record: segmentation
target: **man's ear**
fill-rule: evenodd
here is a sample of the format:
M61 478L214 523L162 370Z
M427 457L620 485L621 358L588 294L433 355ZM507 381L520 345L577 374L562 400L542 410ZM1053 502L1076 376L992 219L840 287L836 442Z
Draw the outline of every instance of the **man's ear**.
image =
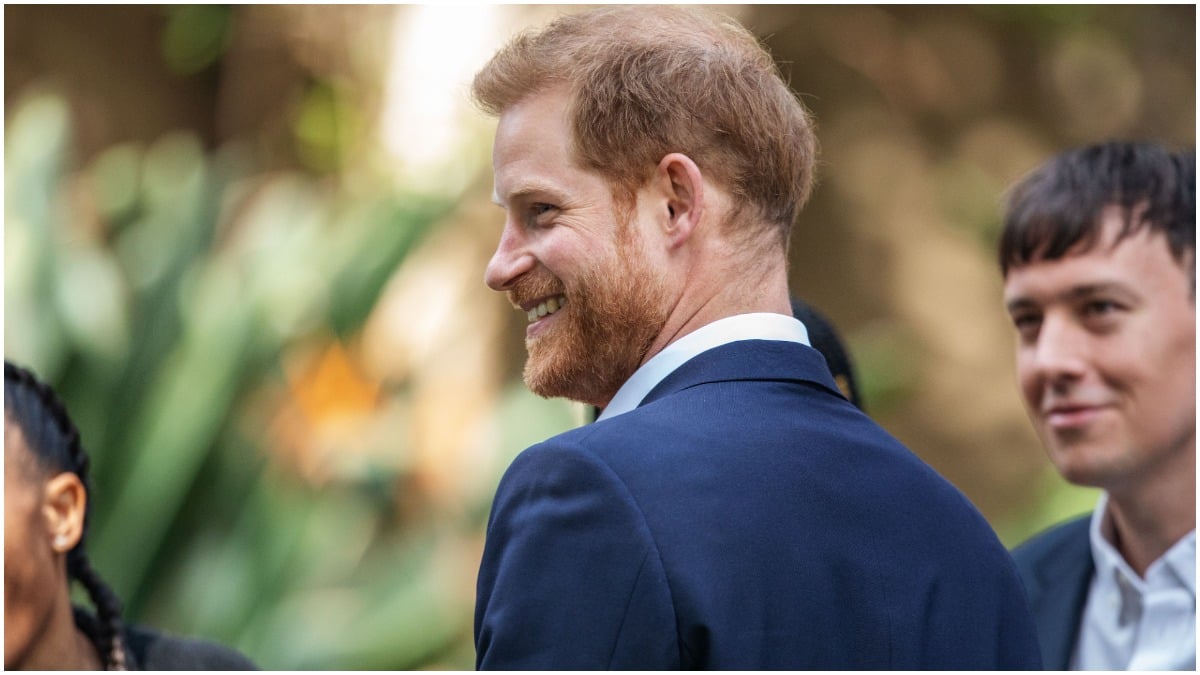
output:
M667 211L664 226L671 248L675 248L687 242L699 224L706 208L703 176L699 168L691 158L681 153L672 153L663 157L656 170L656 181L666 199L665 207Z
M82 537L87 503L87 492L77 474L70 472L63 472L49 479L45 486L42 509L43 515L46 519L47 531L51 538L51 546L56 553L65 554L76 546Z

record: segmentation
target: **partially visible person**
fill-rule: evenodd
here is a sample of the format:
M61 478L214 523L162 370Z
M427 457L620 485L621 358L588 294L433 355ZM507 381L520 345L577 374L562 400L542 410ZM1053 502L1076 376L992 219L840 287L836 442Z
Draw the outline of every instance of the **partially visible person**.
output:
M790 302L793 316L805 325L812 346L824 357L831 374L841 393L852 403L861 410L866 410L849 351L833 323L822 313L810 304L801 299L793 297Z
M1109 670L1195 669L1196 569L1195 151L1174 154L1154 144L1110 142L1069 151L1050 160L1016 185L1010 195L999 250L1006 306L1016 330L1018 380L1028 413L1055 467L1070 482L1104 490L1093 513L1042 533L1013 551L1036 618L1045 666L1052 669Z
M483 109L499 116L493 151L494 199L505 215L484 281L527 317L525 382L539 396L568 398L604 409L599 420L525 449L501 478L490 516L478 580L475 628L478 669L1012 669L1041 667L1035 630L1012 558L968 499L842 396L802 322L792 317L786 259L791 228L811 186L816 144L809 115L754 35L728 17L696 8L616 5L573 14L513 39L476 77L472 93Z
M53 390L27 370L5 361L4 410L4 668L13 670L253 670L254 663L228 648L200 641L166 636L144 627L127 625L121 619L121 603L91 565L85 549L90 501L88 478L89 458L66 409ZM95 606L96 613L71 605L70 581L80 581Z

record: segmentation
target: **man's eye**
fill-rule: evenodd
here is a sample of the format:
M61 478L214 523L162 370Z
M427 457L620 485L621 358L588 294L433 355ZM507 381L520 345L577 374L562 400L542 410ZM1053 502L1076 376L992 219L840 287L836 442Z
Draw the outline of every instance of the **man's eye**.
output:
M1087 303L1084 308L1085 315L1094 316L1102 316L1110 314L1119 308L1117 304L1111 301L1105 300L1095 300Z
M1020 336L1027 339L1036 336L1038 330L1040 326L1041 320L1040 316L1035 314L1017 314L1012 316L1012 322Z
M1097 331L1110 331L1119 326L1124 313L1129 308L1119 303L1108 300L1098 299L1087 301L1081 309L1082 321L1091 329Z
M554 215L558 210L556 206L546 203L535 203L530 205L528 212L528 217L530 226L537 227L544 227L550 225Z

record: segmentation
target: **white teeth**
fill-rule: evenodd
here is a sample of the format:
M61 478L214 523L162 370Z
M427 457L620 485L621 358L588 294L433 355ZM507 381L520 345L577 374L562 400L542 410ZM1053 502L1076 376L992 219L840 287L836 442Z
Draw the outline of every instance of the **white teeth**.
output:
M527 318L530 324L538 320L538 319L554 313L566 305L566 298L562 296L556 298L552 298L527 311Z

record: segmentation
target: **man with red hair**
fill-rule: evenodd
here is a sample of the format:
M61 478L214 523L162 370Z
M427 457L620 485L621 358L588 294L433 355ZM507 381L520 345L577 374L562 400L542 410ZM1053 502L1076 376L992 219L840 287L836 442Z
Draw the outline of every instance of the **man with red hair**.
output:
M1012 560L966 498L844 398L802 323L791 315L786 253L792 224L811 187L815 148L811 120L754 36L729 18L682 7L608 7L570 16L513 40L477 75L472 92L482 108L499 116L493 153L495 200L505 213L498 247L486 270L486 282L528 317L526 383L537 394L570 398L603 409L597 422L535 445L518 455L500 483L491 514L478 582L475 633L479 668L762 669L1014 669L1040 666L1034 630Z

